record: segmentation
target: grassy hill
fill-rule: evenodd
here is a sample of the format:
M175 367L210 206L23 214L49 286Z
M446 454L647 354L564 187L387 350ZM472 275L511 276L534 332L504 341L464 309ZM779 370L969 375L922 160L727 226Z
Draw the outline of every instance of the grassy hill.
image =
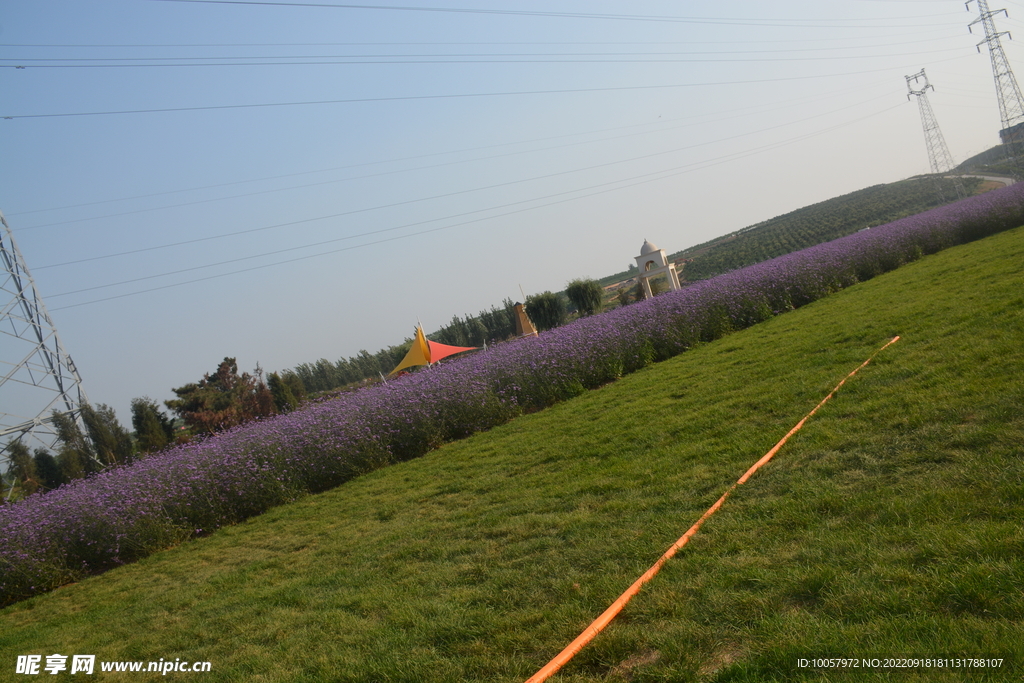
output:
M686 280L699 280L844 236L865 228L879 225L941 205L932 178L923 176L886 184L876 185L798 209L669 255L670 260L687 259L680 277ZM634 269L605 277L598 281L603 286L607 286L637 275ZM965 187L971 195L980 189L981 181L976 178L964 178ZM943 180L942 184L946 197L955 199L956 194L952 181Z
M673 259L684 258L693 260L685 264L682 275L687 280L699 280L854 233L859 230L887 223L943 204L936 192L934 178L918 177L897 182L870 187L814 204L762 222L726 236L711 244L697 246L672 255ZM956 199L956 193L952 181L942 179L941 183L947 199ZM973 194L981 181L976 178L964 178L964 184L969 194Z
M903 338L848 384L767 467L746 484L599 638L580 653L555 681L821 680L821 672L797 667L797 659L830 656L1003 657L1007 667L1024 665L1024 541L1019 531L1024 505L1024 383L1024 228L936 254L563 403L300 501L201 539L0 611L0 677L12 677L16 654L96 654L98 660L199 660L213 663L207 681L523 681L569 642L842 377L895 333ZM1017 673L937 669L849 674L849 680L951 681L1012 679ZM156 674L99 674L97 680L159 680Z
M1018 161L1007 158L1007 151L1003 145L997 145L965 160L958 165L954 170L961 173L972 173L996 175L1005 175L1020 178L1021 169Z

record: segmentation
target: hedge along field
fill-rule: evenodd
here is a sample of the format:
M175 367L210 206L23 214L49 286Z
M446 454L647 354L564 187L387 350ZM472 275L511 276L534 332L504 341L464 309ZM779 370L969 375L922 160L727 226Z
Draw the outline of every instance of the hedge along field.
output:
M742 329L929 254L1024 224L1024 184L1018 184L692 285L680 291L573 323L533 339L524 339L269 420L242 426L199 443L190 444L0 508L0 604L6 604L145 556L154 551L241 520L308 493L326 490L366 471L422 455L435 447L576 395L736 329Z

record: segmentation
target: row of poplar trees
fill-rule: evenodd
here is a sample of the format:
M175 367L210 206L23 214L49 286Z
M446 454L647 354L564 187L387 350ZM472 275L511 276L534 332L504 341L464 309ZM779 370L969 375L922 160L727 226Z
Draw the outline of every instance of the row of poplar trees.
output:
M387 375L405 356L412 342L411 337L402 344L383 349L374 354L362 349L356 356L333 361L321 359L313 363L306 363L281 373L283 378L302 384L308 393L328 391ZM570 320L574 314L578 316L592 315L602 309L604 292L599 283L591 279L579 279L571 281L564 292L554 293L548 291L527 297L525 307L530 318L539 331L543 331L555 328ZM516 335L514 302L506 297L500 307L494 306L475 315L454 316L448 324L437 331L428 335L432 340L449 345L478 347L507 340Z

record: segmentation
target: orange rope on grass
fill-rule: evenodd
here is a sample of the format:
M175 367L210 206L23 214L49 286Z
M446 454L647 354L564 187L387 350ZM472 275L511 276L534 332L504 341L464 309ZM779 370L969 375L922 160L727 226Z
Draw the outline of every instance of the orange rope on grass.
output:
M863 368L879 353L899 340L900 336L895 336L843 379L770 450L743 474L662 556L573 641L561 652L529 679L525 683L540 683L548 679L567 663L586 645L596 637L640 590L642 586L653 578L667 561L695 535L704 522L714 514L736 488L744 483L776 454L792 435L801 429L809 418L813 416L843 385L847 381Z

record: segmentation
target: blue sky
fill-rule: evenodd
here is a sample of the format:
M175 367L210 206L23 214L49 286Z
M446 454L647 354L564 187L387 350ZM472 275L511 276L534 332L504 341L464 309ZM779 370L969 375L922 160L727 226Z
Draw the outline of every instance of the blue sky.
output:
M126 424L132 397L171 398L170 388L197 380L226 356L237 356L241 369L279 370L401 343L419 319L428 331L512 297L561 288L574 277L599 277L626 269L646 238L672 252L835 195L929 171L917 105L907 100L904 76L925 68L936 90L928 96L956 161L996 144L1000 123L988 55L966 27L978 12L955 1L739 2L485 1L319 4L185 2L158 0L82 2L6 0L0 15L0 117L0 205L92 402L111 404ZM997 21L1001 30L1021 30L1024 6L1011 2ZM1024 45L1003 41L1012 66L1018 65Z

